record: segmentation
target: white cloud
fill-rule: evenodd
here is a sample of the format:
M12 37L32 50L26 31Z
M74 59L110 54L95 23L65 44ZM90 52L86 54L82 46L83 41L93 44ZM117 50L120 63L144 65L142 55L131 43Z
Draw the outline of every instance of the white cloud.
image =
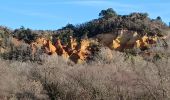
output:
M88 6L111 6L124 7L131 7L132 5L127 4L123 4L112 1L108 1L104 0L106 1L102 0L90 0L92 1L86 0L88 1L77 1L65 2L69 4L74 4Z
M133 7L137 7L137 6L130 4L126 4L113 1L103 0L80 0L82 1L78 0L69 0L71 1L67 0L69 1L47 1L43 2L45 1L39 2L32 2L34 3L30 2L26 2L23 4L28 5L32 5L41 6L58 5L62 4L69 5L77 5L84 6L99 7L117 7L126 8Z

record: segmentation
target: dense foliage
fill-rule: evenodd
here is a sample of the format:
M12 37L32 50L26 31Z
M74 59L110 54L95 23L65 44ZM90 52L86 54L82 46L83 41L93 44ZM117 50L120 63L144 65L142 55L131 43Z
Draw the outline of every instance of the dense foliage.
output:
M136 31L142 35L146 33L149 35L153 35L158 34L156 35L161 35L164 33L161 31L168 27L167 26L162 20L160 16L159 16L155 19L153 19L149 18L147 13L137 13L137 12L129 14L130 15L119 15L111 8L107 8L109 9L103 10L99 13L99 18L77 25L68 24L64 27L60 29L52 31L50 30L41 31L43 30L37 30L35 31L30 29L26 29L23 27L22 27L19 29L15 29L13 32L6 28L3 28L3 30L5 30L10 33L10 32L16 37L23 40L28 43L32 41L36 38L37 35L43 34L47 35L52 35L56 37L59 37L63 42L67 42L67 40L70 35L75 37L80 40L81 38L88 37L93 37L97 35L98 34L104 33L108 33L110 32L114 34L114 32L117 29L123 28L124 29L132 30ZM0 29L1 31L2 29L2 28Z
M119 15L111 8L110 8L106 10L102 10L99 14L99 18L79 25L75 25L69 24L65 27L64 27L60 30L71 29L76 37L81 37L85 35L89 36L87 37L92 37L98 34L104 33L113 32L117 29L120 28L128 29L129 30L133 30L138 32L142 34L148 33L148 35L153 35L157 34L158 35L162 35L162 30L168 27L167 26L163 21L162 21L160 16L159 16L155 19L153 19L149 18L147 13L132 13L128 15Z

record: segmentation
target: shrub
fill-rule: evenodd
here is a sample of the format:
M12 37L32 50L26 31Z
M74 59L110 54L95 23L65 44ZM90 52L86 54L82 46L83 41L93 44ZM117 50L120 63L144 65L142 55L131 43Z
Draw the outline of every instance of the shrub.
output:
M113 54L112 62L108 63L101 63L104 62L100 59L101 61L89 63L90 64L76 65L70 64L64 60L60 57L56 56L41 56L41 59L45 62L41 66L34 63L28 62L6 61L0 60L1 65L0 68L0 85L0 97L12 98L23 99L42 99L67 100L96 100L100 99L105 100L111 99L115 100L119 99L124 100L155 100L163 99L165 100L170 98L170 80L169 76L170 74L170 70L169 66L170 64L170 60L165 57L163 57L160 59L149 61L144 60L141 56L132 56L126 60L124 55L126 54L114 51Z

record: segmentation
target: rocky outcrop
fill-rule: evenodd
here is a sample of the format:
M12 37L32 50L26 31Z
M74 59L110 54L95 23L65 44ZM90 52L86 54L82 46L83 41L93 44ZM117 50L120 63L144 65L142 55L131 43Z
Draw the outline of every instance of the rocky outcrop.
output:
M159 39L164 39L164 37L156 36L158 35L152 36L150 36L146 34L145 35L141 35L135 31L128 30L124 29L120 29L116 31L114 32L116 33L109 33L98 35L97 37L100 43L104 44L103 45L108 47L113 50L124 51L125 49L129 49L138 48L142 50L146 50L148 48L152 45L156 44Z

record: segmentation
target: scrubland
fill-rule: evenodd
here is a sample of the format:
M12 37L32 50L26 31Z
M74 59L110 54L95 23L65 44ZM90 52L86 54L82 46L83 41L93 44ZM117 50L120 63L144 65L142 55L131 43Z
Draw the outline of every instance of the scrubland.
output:
M151 60L146 60L142 57L129 55L117 51L113 51L113 59L108 61L106 55L107 50L103 50L99 56L93 61L89 62L85 64L74 64L68 61L67 62L62 58L58 56L51 56L41 55L41 57L43 64L36 63L29 61L24 62L13 60L0 60L0 99L8 99L15 100L19 99L21 100L25 99L29 99L49 100L47 99L56 100L162 100L170 99L170 60L168 56L164 56L160 58L156 58L156 57Z

